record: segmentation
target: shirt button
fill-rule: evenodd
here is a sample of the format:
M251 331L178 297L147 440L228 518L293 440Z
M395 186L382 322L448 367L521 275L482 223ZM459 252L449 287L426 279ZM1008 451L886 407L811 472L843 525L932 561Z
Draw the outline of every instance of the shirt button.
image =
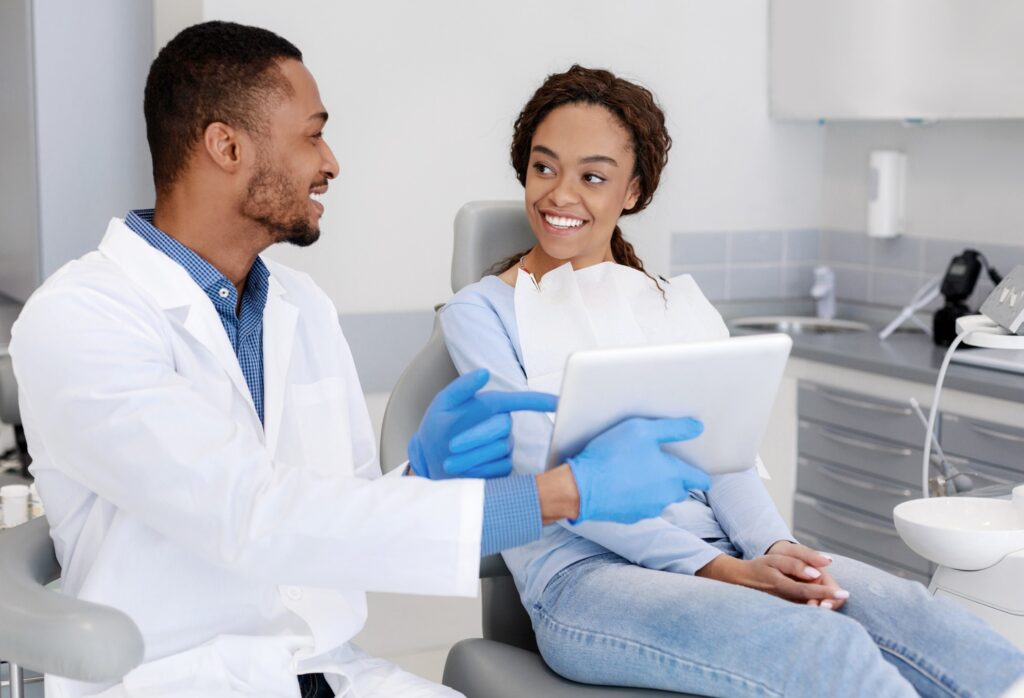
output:
M219 289L218 294L221 298L226 298L230 295L230 291L226 288L223 288Z
M290 586L285 588L285 593L290 600L297 601L303 598L303 592L301 587Z

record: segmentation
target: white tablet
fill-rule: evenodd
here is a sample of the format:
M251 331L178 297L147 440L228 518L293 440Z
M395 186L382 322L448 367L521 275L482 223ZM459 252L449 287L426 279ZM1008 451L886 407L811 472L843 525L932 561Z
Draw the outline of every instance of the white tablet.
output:
M593 437L629 417L692 417L704 422L704 432L693 440L663 445L665 450L713 475L753 468L792 344L790 337L781 333L658 346L580 351L569 356L564 374L549 454L548 469L577 454Z

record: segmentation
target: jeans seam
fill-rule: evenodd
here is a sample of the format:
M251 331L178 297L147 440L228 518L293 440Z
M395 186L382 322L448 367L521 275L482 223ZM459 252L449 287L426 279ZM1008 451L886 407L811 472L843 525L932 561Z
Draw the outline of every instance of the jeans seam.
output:
M911 652L904 646L888 638L872 634L873 639L881 651L895 657L913 667L923 676L949 695L958 698L963 698L970 695L963 691L943 672L937 667L933 666L922 658Z
M738 679L753 687L761 689L771 695L781 698L784 694L758 681L733 671L709 664L701 663L682 657L673 654L651 645L639 641L562 623L546 612L539 603L533 607L543 620L559 628L586 634L602 639L614 641L644 649L652 652L657 655L668 658L687 666L697 669L707 670L730 679Z

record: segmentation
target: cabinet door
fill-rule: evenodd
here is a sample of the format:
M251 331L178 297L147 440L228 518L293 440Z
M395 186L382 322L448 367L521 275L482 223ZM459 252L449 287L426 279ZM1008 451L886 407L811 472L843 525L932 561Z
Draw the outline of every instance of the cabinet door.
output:
M1024 70L1024 43L1021 39L1024 4L1016 0L854 0L771 0L769 26L769 73L771 112L776 117L822 119L937 119L1024 118L1024 96L1020 76Z

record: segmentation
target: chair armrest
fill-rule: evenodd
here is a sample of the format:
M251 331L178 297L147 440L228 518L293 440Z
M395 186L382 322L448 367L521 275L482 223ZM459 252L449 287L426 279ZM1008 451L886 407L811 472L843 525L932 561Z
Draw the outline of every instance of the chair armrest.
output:
M45 588L46 584L60 577L60 568L55 558L46 517L41 517L23 525L0 532L0 631L0 657L28 669L87 682L117 681L142 662L144 654L143 638L135 623L124 613L116 609L77 599Z

